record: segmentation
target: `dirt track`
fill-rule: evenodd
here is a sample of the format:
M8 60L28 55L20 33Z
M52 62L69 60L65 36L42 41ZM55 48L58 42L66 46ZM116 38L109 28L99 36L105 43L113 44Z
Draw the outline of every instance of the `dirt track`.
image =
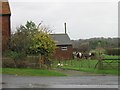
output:
M69 76L106 76L106 74L98 74L87 72L80 71L70 70L66 70L58 69L60 70L55 70L63 73L64 73Z

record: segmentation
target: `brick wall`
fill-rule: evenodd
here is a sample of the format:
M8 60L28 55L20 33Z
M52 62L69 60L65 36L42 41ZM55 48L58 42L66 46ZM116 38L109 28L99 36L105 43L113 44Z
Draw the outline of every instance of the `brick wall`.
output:
M56 59L62 59L60 60L64 59L62 60L67 59L71 59L72 58L72 54L73 50L72 45L68 46L58 46L58 47L54 53L53 57ZM67 50L61 50L61 47L67 47Z
M10 29L10 15L6 15L4 16L0 16L0 25L2 22L2 27L1 26L0 28L2 28L2 48L3 52L6 48L7 49L8 44L10 37L10 32L11 34Z
M10 15L11 15L10 6L9 6L9 3L8 0L5 0L5 2L2 1L0 1L0 7L1 7L1 10L0 10L0 32L2 32L0 33L2 37L1 43L2 42L2 51L5 51L7 49L7 46L10 38ZM1 34L2 33L2 34Z

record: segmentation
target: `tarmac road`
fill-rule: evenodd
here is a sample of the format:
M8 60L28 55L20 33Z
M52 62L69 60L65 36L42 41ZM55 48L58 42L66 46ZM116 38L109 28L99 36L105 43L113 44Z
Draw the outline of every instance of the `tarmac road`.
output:
M3 80L2 87L5 88L118 88L118 76L72 76L56 77L47 77L31 76L23 76L7 75L2 75L2 82Z

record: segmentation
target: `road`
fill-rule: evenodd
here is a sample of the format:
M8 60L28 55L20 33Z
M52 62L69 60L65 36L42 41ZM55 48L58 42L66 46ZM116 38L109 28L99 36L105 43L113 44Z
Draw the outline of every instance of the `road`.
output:
M2 76L3 84L3 88L118 88L118 76L109 76L111 75L107 76L72 76L56 77L47 77L31 76L22 76L8 75L4 75Z

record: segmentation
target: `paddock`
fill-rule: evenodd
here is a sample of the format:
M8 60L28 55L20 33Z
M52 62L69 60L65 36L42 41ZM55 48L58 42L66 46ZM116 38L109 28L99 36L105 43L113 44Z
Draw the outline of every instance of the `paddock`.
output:
M120 58L119 60L118 56L108 56L111 58L106 58L106 57L102 59L85 59L85 58L77 60L79 59L75 58L77 59L65 60L60 61L61 64L62 62L63 66L62 68L77 70L86 69L90 69L94 70L98 69L105 70L118 70L119 62L120 64ZM53 65L54 63L53 67L56 68L58 63L59 63L59 61L54 61ZM100 64L102 64L101 66L100 68Z

